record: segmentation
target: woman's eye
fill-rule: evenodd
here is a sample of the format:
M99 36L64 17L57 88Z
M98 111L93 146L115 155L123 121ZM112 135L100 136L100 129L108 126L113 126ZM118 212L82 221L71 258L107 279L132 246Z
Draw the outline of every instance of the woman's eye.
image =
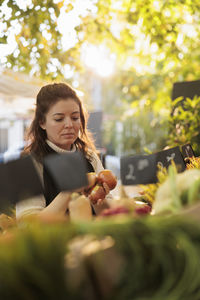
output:
M79 119L79 117L73 117L72 120L75 121Z
M64 119L55 119L56 122L60 122Z

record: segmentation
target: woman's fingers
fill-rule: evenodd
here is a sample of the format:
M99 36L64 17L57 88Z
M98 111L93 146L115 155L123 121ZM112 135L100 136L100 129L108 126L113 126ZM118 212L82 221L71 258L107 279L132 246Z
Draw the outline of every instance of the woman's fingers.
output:
M107 184L104 182L103 185L104 188L107 195L110 191L110 190Z
M104 203L104 199L98 199L97 204L98 205L100 205Z

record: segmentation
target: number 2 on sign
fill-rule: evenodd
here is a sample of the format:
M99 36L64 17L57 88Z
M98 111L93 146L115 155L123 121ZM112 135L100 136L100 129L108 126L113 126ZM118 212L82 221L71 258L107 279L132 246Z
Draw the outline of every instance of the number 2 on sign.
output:
M126 179L129 180L135 180L135 176L133 175L134 171L134 166L131 164L128 165L129 171L130 172L126 175Z
M175 153L172 153L171 156L167 156L167 158L166 156L167 162L169 162L175 158Z

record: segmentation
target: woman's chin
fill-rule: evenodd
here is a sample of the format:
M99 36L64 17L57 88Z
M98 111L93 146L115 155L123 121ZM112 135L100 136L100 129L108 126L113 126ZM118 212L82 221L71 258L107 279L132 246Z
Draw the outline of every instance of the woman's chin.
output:
M74 142L74 139L72 140L67 139L65 140L61 143L60 142L60 146L59 147L65 150L70 150Z

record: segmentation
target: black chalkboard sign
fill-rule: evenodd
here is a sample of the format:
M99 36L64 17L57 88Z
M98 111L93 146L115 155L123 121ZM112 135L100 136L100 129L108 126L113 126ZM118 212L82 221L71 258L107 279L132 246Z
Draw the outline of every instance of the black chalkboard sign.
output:
M196 96L200 96L200 80L195 80L197 81L190 81L176 82L173 84L172 97L173 100L177 98L182 96L184 99L188 97L188 98L193 99L195 95Z
M15 205L18 201L30 198L39 195L43 193L43 189L39 177L32 160L30 156L27 156L22 158L8 162L4 164L0 164L0 212L6 211L9 206Z
M77 152L70 153L52 154L46 157L44 161L44 164L51 177L60 191L70 191L86 186L88 183L86 172L87 174L87 166L86 161L84 157L80 152L76 151Z
M189 143L187 144L186 144L181 147L181 151L184 158L185 160L185 158L194 157L195 155L192 147L190 143Z
M175 111L175 107L181 106L185 108L183 109L186 109L183 104L184 104L184 100L187 98L193 99L196 96L200 97L200 80L195 80L197 81L190 81L176 82L173 84L172 95L172 100L174 100L180 97L183 99L181 100L180 98L180 102L177 103L179 104L176 104L171 113L173 115Z
M164 167L168 168L172 160L176 164L178 171L181 172L185 170L186 166L184 159L180 150L179 146L175 147L165 150L155 153L156 159L156 164L159 164Z
M122 157L120 159L120 166L121 180L123 185L128 185L143 184L152 183L156 182L156 159L155 155L134 155L136 156L132 156Z
M168 168L172 161L175 163L179 172L184 171L186 167L185 162L181 153L179 147L175 147L169 149L158 152L154 154L148 155L137 155L133 156L121 157L120 161L120 165L121 179L123 185L131 185L142 184L157 183L157 177L158 165Z

